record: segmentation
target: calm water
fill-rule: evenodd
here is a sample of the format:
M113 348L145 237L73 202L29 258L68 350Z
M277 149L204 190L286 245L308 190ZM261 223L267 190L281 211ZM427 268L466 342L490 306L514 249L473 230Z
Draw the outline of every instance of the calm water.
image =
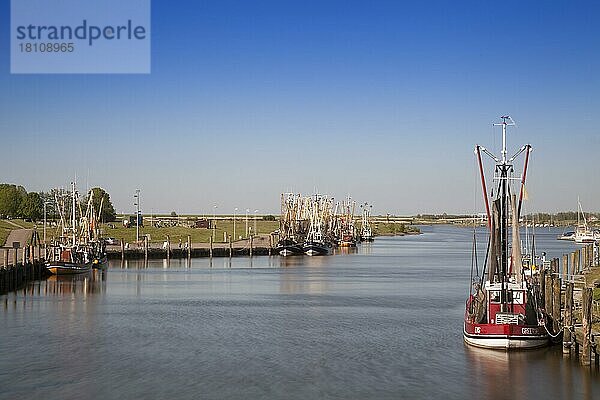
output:
M145 269L142 262L112 263L106 272L84 277L48 281L30 285L27 290L0 298L0 398L15 399L243 399L266 398L291 399L336 398L370 399L399 398L470 398L521 399L538 397L575 399L600 397L600 374L587 372L571 361L563 360L560 348L511 354L466 348L462 341L462 318L468 286L472 230L448 227L424 227L424 235L398 238L380 238L371 245L363 245L356 252L327 257L214 259L193 259L190 266L184 261L152 261ZM547 247L551 257L576 249L575 244L553 240L559 232L546 229L537 232L538 248Z

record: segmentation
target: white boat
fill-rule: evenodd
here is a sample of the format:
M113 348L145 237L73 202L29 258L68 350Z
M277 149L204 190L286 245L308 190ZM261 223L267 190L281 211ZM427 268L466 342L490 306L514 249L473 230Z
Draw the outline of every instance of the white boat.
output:
M592 230L587 223L587 221L580 202L578 198L578 224L575 230L574 235L574 241L577 243L592 243L600 240L600 232ZM582 218L580 220L580 214Z

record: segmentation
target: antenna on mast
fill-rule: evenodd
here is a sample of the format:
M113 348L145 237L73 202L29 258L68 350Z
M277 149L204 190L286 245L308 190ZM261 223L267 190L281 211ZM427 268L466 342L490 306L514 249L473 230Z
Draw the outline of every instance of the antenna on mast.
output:
M506 127L509 126L515 126L515 122L514 121L510 116L507 115L499 117L502 119L502 123L495 123L492 125L497 126L502 126L502 163L505 164L507 160L506 157L507 152L506 147Z

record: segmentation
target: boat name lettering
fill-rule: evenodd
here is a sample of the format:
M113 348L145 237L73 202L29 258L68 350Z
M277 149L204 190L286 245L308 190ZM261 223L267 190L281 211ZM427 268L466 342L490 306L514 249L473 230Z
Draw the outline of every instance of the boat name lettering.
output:
M475 333L479 334L480 332L481 334L481 327L477 327L479 326L475 327Z
M522 334L527 335L533 335L538 334L538 332L537 328L522 328Z

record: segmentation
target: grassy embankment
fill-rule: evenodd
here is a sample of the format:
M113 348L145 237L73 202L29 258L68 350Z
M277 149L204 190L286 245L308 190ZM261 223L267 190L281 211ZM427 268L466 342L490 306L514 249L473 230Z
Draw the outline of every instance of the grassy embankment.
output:
M169 236L171 243L177 243L180 239L183 243L187 241L187 236L190 235L193 243L208 243L213 234L213 229L201 228L190 228L181 226L171 227L164 227L158 228L147 225L140 228L140 237L148 234L150 243L161 243L166 240L167 235ZM136 226L126 228L119 222L114 222L111 228L111 224L102 224L103 237L110 237L123 240L129 243L134 243L136 239ZM216 224L215 233L215 242L224 242L224 235L231 235L233 240L233 220L218 220ZM279 223L276 221L262 221L256 221L256 227L259 235L268 234L279 228ZM246 227L245 220L236 220L236 236L246 238ZM48 238L55 236L54 229L47 231ZM249 221L248 226L254 232L254 221Z
M401 236L411 234L419 234L420 232L419 228L415 226L398 223L375 223L373 230L374 235L379 236Z
M193 243L208 243L213 233L213 229L201 228L191 228L179 226L175 227L165 227L157 228L146 225L140 228L140 236L149 235L150 243L162 243L169 235L171 243L177 243L180 238L183 242L187 241L187 236L190 235ZM374 225L374 234L378 236L397 236L420 233L417 227L403 224L387 223L379 223ZM110 224L102 224L103 237L112 237L118 239L123 239L127 242L131 243L135 242L136 234L136 227L125 228L119 223L115 221L113 229ZM224 235L232 235L233 241L233 220L218 220L216 225L215 234L215 242L224 242ZM279 221L256 221L256 227L259 235L263 235L271 233L279 228ZM246 238L246 227L245 220L236 220L236 237ZM48 240L57 235L54 228L49 228L47 231ZM248 227L254 230L254 221L249 221Z

